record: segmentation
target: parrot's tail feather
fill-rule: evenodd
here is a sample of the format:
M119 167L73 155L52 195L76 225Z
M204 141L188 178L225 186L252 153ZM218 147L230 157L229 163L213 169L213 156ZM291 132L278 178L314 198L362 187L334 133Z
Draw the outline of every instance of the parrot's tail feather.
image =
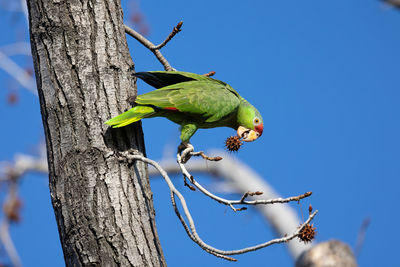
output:
M105 123L113 127L113 128L117 128L122 127L148 117L154 114L156 110L152 107L146 106L136 106L131 109L111 119L106 122Z

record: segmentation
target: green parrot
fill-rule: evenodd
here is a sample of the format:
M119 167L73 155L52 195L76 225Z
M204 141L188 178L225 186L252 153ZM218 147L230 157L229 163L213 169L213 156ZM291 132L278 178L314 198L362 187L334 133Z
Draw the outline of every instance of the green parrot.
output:
M164 117L182 126L180 138L183 144L188 144L190 139L199 128L229 127L237 130L237 134L243 141L250 142L256 140L263 132L263 121L259 112L230 86L224 82L202 75L187 72L173 71L154 71L150 72L140 72L133 74L158 90L156 90L137 96L135 101L136 106L125 112L107 121L106 124L116 127L122 127L145 118Z

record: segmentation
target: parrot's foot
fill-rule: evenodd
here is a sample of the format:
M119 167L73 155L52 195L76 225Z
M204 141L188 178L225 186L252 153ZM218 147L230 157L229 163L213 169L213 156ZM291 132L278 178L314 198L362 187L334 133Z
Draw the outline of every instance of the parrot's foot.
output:
M194 146L187 142L182 142L178 147L178 152L181 156L181 163L186 163L191 157L192 156L191 153L192 152L194 151Z
M210 161L218 161L222 160L222 157L218 156L214 157L210 157L206 155L203 151L195 152L194 151L194 147L190 143L186 143L182 142L178 147L178 154L180 154L180 163L184 164L193 156L200 156L204 159Z

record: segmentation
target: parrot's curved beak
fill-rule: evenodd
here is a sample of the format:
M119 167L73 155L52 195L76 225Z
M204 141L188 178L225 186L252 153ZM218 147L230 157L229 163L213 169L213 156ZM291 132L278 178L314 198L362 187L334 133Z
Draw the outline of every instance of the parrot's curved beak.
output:
M237 130L237 134L239 138L246 142L251 142L257 139L260 135L259 133L253 130L251 130L241 126L239 126Z

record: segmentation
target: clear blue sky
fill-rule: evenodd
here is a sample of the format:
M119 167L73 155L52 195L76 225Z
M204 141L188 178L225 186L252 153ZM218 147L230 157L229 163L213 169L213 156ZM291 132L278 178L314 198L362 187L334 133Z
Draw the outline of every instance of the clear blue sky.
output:
M400 53L400 12L375 0L301 1L229 1L199 2L183 1L144 1L139 5L150 28L149 38L156 43L163 40L177 22L184 20L183 30L162 50L172 65L179 70L201 73L216 71L216 77L227 82L259 109L264 119L264 134L258 141L247 145L236 155L265 178L285 197L313 190L313 197L304 202L303 209L310 203L320 211L315 221L318 242L336 238L354 247L359 229L364 219L369 217L371 221L359 259L360 266L393 266L398 260L398 223L400 219L396 202L400 192L400 89L399 85ZM25 266L64 266L47 185L47 178L40 175L27 175L21 184L21 194L24 201L23 222L12 228L12 234ZM206 253L190 241L176 217L170 204L168 190L162 180L158 179L152 182L157 218L157 226L167 263L172 266L293 266L283 244L238 257L239 263L228 263ZM223 249L235 249L273 238L272 232L253 209L238 214L196 193L186 192L200 233L209 243ZM26 90L19 89L19 105L9 106L6 99L10 86L18 87L7 74L0 72L0 118L2 122L0 160L9 160L16 151L29 153L43 137L38 99ZM166 147L178 145L178 126L164 119L151 119L143 122L148 157L160 159ZM191 142L199 149L222 148L224 139L235 132L229 129L199 130ZM25 25L22 17L10 27L14 17L2 10L0 14L1 35L0 46L25 38L26 32L15 33L15 27L20 28ZM128 40L137 71L158 70L162 67L150 53L133 40ZM28 65L25 58L17 58L22 65ZM176 179L179 188L184 189L180 180ZM209 181L207 177L198 178L205 183ZM141 82L138 93L145 91Z

